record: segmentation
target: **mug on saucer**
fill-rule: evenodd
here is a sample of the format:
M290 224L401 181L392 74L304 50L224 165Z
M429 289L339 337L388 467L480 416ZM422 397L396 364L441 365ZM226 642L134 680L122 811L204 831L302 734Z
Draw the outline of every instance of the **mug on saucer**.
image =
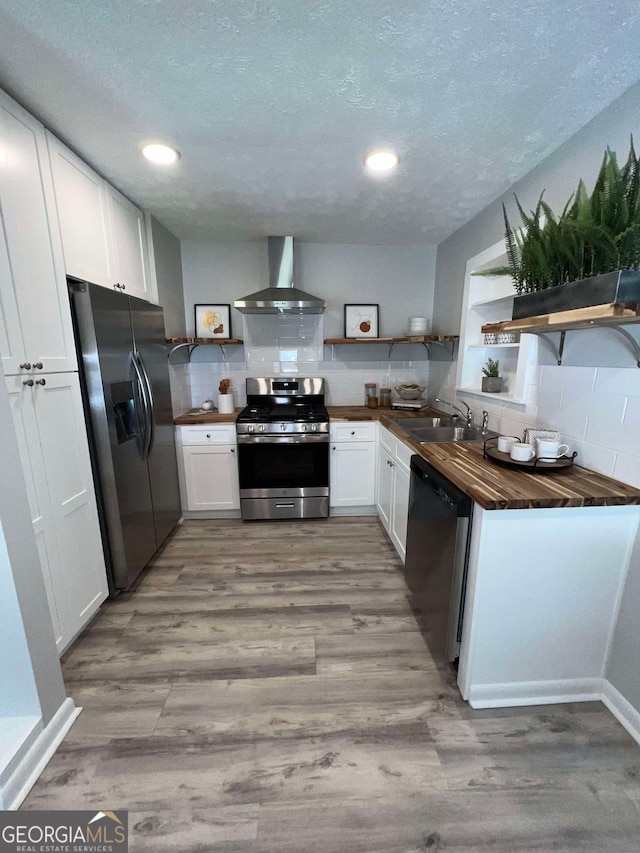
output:
M556 459L568 452L568 445L562 444L557 440L539 439L537 441L536 456L539 458Z
M526 462L532 460L535 455L535 451L531 444L523 443L514 443L510 450L510 457L516 461Z

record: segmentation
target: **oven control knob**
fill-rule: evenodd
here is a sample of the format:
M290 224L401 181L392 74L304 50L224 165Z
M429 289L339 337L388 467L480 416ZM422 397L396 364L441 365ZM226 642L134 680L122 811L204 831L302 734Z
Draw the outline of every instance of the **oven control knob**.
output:
M286 425L285 423L281 423L280 425L280 429L282 432L286 431L287 426Z
M259 427L259 431L261 432L265 432L266 430L266 424L260 424Z
M256 427L252 424L251 424L249 425L248 426L248 432L254 432L255 428Z
M311 427L312 431L317 431L318 429L318 425L316 424L312 424Z
M301 432L306 432L307 428L306 424L301 424L300 427Z

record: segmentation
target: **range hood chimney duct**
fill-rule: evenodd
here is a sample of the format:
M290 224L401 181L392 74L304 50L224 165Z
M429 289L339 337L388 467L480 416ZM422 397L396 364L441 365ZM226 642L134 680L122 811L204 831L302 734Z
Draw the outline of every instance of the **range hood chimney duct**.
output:
M268 244L270 283L269 287L251 294L234 302L234 307L244 314L321 314L325 307L325 301L295 287L293 279L294 255L294 243L292 235L284 237L268 237Z

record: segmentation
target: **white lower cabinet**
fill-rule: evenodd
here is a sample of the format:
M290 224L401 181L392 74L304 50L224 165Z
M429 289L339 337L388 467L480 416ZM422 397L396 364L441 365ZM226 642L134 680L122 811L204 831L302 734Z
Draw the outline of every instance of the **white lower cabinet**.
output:
M375 507L375 473L376 423L360 422L345 424L330 424L330 509L361 507Z
M377 467L377 506L380 519L400 557L404 561L405 557L410 484L410 459L412 452L406 445L383 427L380 426Z
M235 424L216 424L190 427L178 427L178 440L181 447L179 470L180 475L183 509L190 512L215 511L239 511L240 505Z
M23 471L58 650L62 652L96 612L108 593L107 582L78 375L73 373L39 375L37 382L22 376L8 376L7 382Z

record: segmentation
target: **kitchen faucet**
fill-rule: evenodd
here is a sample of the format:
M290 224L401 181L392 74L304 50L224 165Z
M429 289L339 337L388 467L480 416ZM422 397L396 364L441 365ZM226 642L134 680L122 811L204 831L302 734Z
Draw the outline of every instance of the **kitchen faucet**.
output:
M455 404L449 401L435 397L435 403L442 403L448 405L455 411L457 415L465 419L467 426L473 426L473 412L465 401L461 400L460 402L465 406L467 411L465 413Z

